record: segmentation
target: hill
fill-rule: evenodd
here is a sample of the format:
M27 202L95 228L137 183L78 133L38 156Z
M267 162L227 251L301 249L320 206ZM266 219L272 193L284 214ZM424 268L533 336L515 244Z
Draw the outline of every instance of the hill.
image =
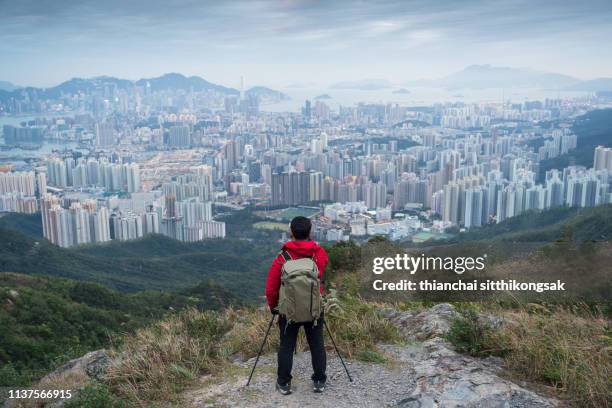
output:
M589 408L608 406L610 401L609 320L580 306L569 308L532 304L502 308L499 303L478 303L436 304L417 302L368 302L356 292L357 275L346 270L334 279L338 296L331 294L334 307L325 312L328 383L324 394L313 394L310 379L311 370L306 341L298 341L294 358L292 396L282 396L274 390L278 335L270 335L261 343L271 317L265 308L230 309L219 312L188 311L172 315L141 330L134 336L124 336L122 343L112 349L88 354L46 376L36 387L44 390L53 387L81 390L67 407L180 406L212 406L255 407L316 405L322 407L388 406L409 407L443 405L455 406L460 401L470 406L541 407L569 406ZM349 381L328 334L332 334L353 378ZM256 355L263 350L250 387L244 387Z
M263 103L276 103L281 101L290 100L289 95L283 93L263 86L256 86L247 90L246 93L247 95L251 95L259 99Z
M540 181L544 178L545 172L551 169L561 169L570 165L581 165L592 168L594 155L594 149L600 145L607 147L612 147L612 109L602 109L589 112L577 118L572 127L573 132L577 135L577 148L565 154L552 159L545 160L540 163Z
M35 378L69 359L94 349L108 346L114 335L131 332L137 328L155 321L170 311L194 307L200 309L221 309L228 305L241 303L231 293L212 282L205 282L180 292L141 292L134 294L126 294L112 290L98 284L45 276L32 276L6 272L0 274L0 326L11 330L0 330L0 386L27 384L30 379Z
M566 75L554 73L542 72L524 69L505 67L499 67L488 65L471 65L460 71L451 74L443 78L437 79L412 81L405 84L407 85L418 86L428 86L452 88L471 88L475 89L498 88L564 88L573 85L578 84L581 80Z
M57 99L65 95L74 95L80 93L90 93L97 90L103 90L107 85L112 85L119 89L129 89L135 86L150 87L151 91L178 90L187 92L192 91L198 92L207 91L212 91L228 95L236 95L240 93L237 89L224 86L210 82L198 76L187 76L177 73L168 73L157 77L140 79L135 81L107 76L102 76L91 78L73 78L54 87L46 88L27 87L16 89L0 89L0 101L8 101L12 98L17 100L30 99ZM275 95L280 95L284 98L289 98L280 92L264 87L253 87L249 91L256 94Z
M408 94L412 93L407 89L403 88L402 88L392 91L392 94Z
M0 90L7 91L13 91L19 88L19 87L15 85L10 82L6 81L0 81Z
M43 232L40 214L3 213L0 213L0 228L10 230L16 230L25 234L37 237L43 237Z
M577 242L592 241L607 241L612 239L612 204L592 208L558 207L542 211L532 210L515 217L510 218L498 224L491 224L456 235L450 242L484 241L539 242L551 242L558 238L565 229L572 228L574 238Z
M139 240L127 242L112 241L108 243L67 249L57 247L42 238L30 236L18 231L0 228L0 270L31 274L39 274L100 283L117 290L128 292L147 290L169 290L185 288L211 278L245 299L255 299L263 293L267 268L276 250L276 244L238 239L212 240L195 243L184 243L161 236L148 236Z
M582 81L574 85L569 86L565 88L565 90L572 91L595 92L606 91L612 91L612 78L597 78L597 79Z
M144 87L149 85L152 91L175 90L181 90L188 91L192 90L198 92L208 90L213 90L222 93L233 95L237 95L239 92L235 89L211 83L200 77L196 76L187 77L178 73L168 73L159 77L151 78L144 78L135 82L135 84Z

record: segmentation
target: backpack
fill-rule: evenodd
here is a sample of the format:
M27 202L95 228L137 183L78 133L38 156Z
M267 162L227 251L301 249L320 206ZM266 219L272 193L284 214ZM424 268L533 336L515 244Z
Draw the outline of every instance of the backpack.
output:
M316 323L321 313L321 303L319 272L318 268L312 257L292 259L288 252L284 251L282 255L285 261L282 268L280 293L279 296L279 313L285 316L288 323L299 323L312 322Z

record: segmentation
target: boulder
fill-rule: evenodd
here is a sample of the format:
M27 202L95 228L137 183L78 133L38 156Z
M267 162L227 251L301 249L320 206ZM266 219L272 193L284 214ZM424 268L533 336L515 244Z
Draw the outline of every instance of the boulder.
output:
M425 310L418 310L398 311L390 309L381 310L381 314L393 323L404 337L412 341L421 341L436 337L440 337L445 335L450 330L453 320L460 316L452 304L442 303Z
M101 379L110 365L110 357L107 350L102 349L94 351L88 353L79 358L71 360L65 364L41 379L41 382L52 382L57 378L69 375L73 376L74 375L82 376L91 379Z
M557 401L534 393L498 376L502 362L498 359L479 359L459 354L453 350L449 343L440 338L433 338L420 344L401 348L394 346L382 346L384 350L409 367L409 375L415 379L415 384L410 393L397 403L397 407L408 408L446 407L485 408L551 408L558 405Z

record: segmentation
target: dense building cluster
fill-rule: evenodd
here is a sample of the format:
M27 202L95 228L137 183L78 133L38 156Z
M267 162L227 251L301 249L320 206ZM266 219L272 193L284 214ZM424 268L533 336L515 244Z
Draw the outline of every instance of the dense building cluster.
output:
M177 86L191 79L173 75L129 84L96 78L86 92L61 94L57 99L29 99L28 109L42 109L60 105L67 115L58 118L34 120L18 126L4 126L4 144L14 144L19 140L51 140L75 143L81 150L52 152L30 163L26 175L28 183L2 182L13 187L0 189L0 204L2 211L43 212L45 236L62 247L112 239L128 240L156 232L185 242L225 236L225 224L213 218L213 203L230 208L278 208L308 205L322 209L313 218L317 237L331 241L370 235L385 235L393 239L409 239L420 231L443 234L448 227L474 228L511 218L531 209L541 210L562 205L588 207L612 202L609 175L612 170L612 153L605 147L595 149L593 169L575 165L541 172L541 163L572 152L579 142L571 127L575 118L596 106L598 101L589 98L532 100L514 104L508 101L475 103L453 102L414 107L391 103L361 103L351 106L331 106L325 100L305 101L300 112L266 112L264 105L281 94L257 87L247 91L208 85Z
M37 198L46 191L46 177L44 173L35 174L32 170L28 172L0 172L0 212L13 212L29 214L35 214L38 210L38 202Z

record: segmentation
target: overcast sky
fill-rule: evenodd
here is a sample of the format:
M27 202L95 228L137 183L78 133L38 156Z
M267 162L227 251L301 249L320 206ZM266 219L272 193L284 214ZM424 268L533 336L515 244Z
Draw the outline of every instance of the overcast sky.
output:
M397 83L413 79L441 77L472 64L489 64L563 73L587 79L612 75L612 0L536 1L405 0L391 1L294 1L110 0L0 0L0 78L21 85L51 86L70 78L109 75L131 79L155 76L168 72L199 75L213 82L236 87L242 74L248 85L288 86L313 83L324 86L337 81L380 78Z

